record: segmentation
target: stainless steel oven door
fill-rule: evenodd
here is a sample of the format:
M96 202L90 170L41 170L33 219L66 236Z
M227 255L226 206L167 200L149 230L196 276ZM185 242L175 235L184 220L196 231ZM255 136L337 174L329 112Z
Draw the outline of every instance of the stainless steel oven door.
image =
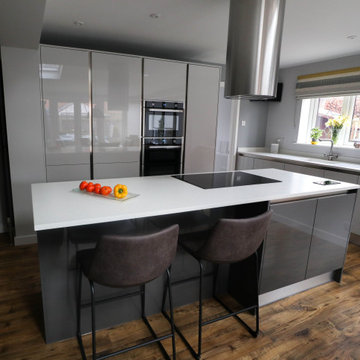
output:
M145 108L145 116L143 130L143 137L183 137L183 127L184 111L181 109L167 109Z
M162 142L158 140L144 139L143 143L142 166L142 176L159 175L170 175L182 173L182 139L163 139Z

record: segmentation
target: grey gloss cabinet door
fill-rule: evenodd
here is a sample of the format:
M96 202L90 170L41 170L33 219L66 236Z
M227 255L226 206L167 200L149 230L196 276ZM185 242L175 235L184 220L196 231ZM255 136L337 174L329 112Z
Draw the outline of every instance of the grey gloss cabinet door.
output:
M209 172L214 171L217 119L218 98L219 88L219 68L213 67L194 65L189 65L188 78L188 97L186 119L185 153L184 158L184 173L199 172Z
M274 168L283 170L284 168L284 163L279 162L275 161L268 160L262 159L256 159L258 158L254 159L254 169L259 169Z
M239 155L237 159L236 168L238 170L244 170L253 169L254 167L254 159L252 158L240 155Z
M173 61L148 59L144 58L144 76L143 80L144 100L161 100L185 102L186 86L187 64Z
M324 170L316 168L313 168L309 167L290 164L285 163L284 168L284 170L298 173L303 174L320 177L324 177Z
M344 173L337 171L326 170L325 173L324 177L344 182L359 184L360 180L359 176L352 174ZM351 225L351 232L360 235L360 192L358 192L357 198Z
M309 278L338 269L343 267L348 243L350 228L350 222L353 210L356 193L340 195L319 199L318 202L314 226L313 236L310 249L306 278Z
M92 56L92 90L93 112L93 147L94 177L98 178L130 176L139 176L140 162L141 105L142 67L142 59L137 57L98 53L94 52ZM127 170L129 166L138 170L130 174ZM121 163L125 164L121 170Z
M301 281L305 279L306 269L316 207L317 199L298 201L290 203L272 205L273 214L266 238L264 244L260 283L260 293L264 293Z
M43 113L45 136L46 166L79 164L88 165L90 175L90 148L91 144L90 123L90 115L89 106L90 102L89 89L89 54L87 51L41 46L41 69Z

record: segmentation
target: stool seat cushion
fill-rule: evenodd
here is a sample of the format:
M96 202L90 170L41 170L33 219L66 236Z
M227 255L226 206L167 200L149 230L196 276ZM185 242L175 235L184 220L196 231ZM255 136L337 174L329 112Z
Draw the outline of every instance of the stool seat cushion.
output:
M199 260L204 260L220 264L229 264L241 261L255 253L263 241L265 237L267 229L272 214L271 210L260 215L249 218L229 219L221 218L211 230L198 233L189 234L179 239L182 247L192 255Z
M176 254L178 239L179 225L173 225L169 227L153 233L140 235L113 235L107 234L102 236L99 240L95 249L83 250L78 252L78 260L85 275L88 279L101 285L112 287L130 287L144 284L155 279L165 272L172 262Z

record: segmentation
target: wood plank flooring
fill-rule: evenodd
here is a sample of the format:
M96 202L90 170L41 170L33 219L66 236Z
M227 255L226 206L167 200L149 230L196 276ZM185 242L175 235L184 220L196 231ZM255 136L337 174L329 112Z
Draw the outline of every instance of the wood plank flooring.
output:
M360 247L350 244L342 284L333 282L263 307L260 311L261 321L261 333L257 339L253 339L234 319L229 319L204 327L203 359L220 360L285 360L317 360L322 359L331 360L360 359ZM0 360L35 360L54 359L69 360L80 359L80 353L75 338L52 344L45 344L42 335L42 318L39 270L36 245L16 247L10 247L5 236L0 235ZM128 346L150 335L140 320L98 332L99 350L108 349L115 349L119 346ZM176 309L176 322L184 328L192 343L196 344L196 303ZM114 359L125 359L157 360L162 358L156 344L115 357ZM168 324L159 314L150 318L153 326L160 331L168 330ZM177 340L177 358L180 360L192 358L178 337ZM214 301L210 300L206 302L206 317L217 314L222 311ZM90 354L90 338L85 336L85 347ZM168 339L164 344L169 351L171 343Z

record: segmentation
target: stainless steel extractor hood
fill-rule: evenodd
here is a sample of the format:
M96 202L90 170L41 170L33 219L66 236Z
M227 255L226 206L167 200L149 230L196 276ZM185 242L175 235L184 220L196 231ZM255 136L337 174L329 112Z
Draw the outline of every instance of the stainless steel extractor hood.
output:
M230 0L230 7L226 69L225 93L225 97L232 98L264 99L274 97L276 93L277 71L278 71L284 14L285 4L285 0Z

